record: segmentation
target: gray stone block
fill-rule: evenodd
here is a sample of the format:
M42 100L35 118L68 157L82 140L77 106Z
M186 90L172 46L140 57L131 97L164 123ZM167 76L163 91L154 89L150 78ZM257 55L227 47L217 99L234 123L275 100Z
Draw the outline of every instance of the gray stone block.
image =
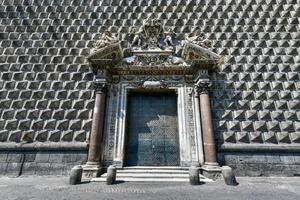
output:
M80 130L81 128L81 120L71 120L70 123L70 129L73 130Z
M61 140L67 142L69 142L73 141L74 132L71 130L67 130L69 131L63 131L62 134Z
M194 166L193 166L189 168L189 183L192 185L199 185L200 183L199 168Z
M0 163L6 163L7 161L7 152L1 152L0 155Z
M57 130L52 130L54 131L49 131L49 136L48 140L51 142L59 142L61 137L61 131Z
M108 167L107 170L107 174L106 183L107 185L111 185L115 183L117 175L117 170L115 166L112 165Z
M51 169L51 165L50 163L46 163L38 162L40 163L36 163L35 172L36 175L49 175Z
M34 162L26 162L23 164L22 171L22 175L35 175L36 171L35 173L37 166L36 168L37 164Z
M20 173L22 164L18 162L19 163L13 162L9 162L8 164L7 162L7 166L6 169L5 174L11 176L18 176Z
M9 164L0 162L0 175L6 175L6 172L7 166Z
M37 152L35 158L35 162L38 163L48 163L49 161L50 156L48 152Z
M74 141L81 142L85 142L87 140L87 136L88 132L81 130L83 131L76 131L74 134Z
M42 131L38 131L36 132L35 141L42 142L46 142L48 138L48 131L46 130L40 130Z
M81 182L82 172L83 170L81 166L76 166L71 169L69 183L72 185L80 184Z
M236 180L234 172L233 172L232 168L231 168L227 166L224 166L221 168L223 177L226 184L229 185L234 185L232 186L238 185L237 181Z

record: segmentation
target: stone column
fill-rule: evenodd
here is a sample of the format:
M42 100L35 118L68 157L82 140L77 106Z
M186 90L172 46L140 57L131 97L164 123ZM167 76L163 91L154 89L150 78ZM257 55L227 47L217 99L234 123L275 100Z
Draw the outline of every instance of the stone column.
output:
M84 175L88 177L96 177L100 175L101 171L101 144L103 136L104 118L105 109L106 87L106 83L104 82L96 82L95 97L95 102L94 106L92 123L90 139L89 145L88 156L88 160L85 166L84 167Z
M208 82L200 82L198 85L198 90L200 103L200 107L201 123L203 137L204 157L204 165L209 166L218 166L217 160L216 149L215 141L212 122L211 111L209 97L208 90L209 92L210 83Z
M194 90L194 98L195 112L196 130L197 145L198 158L199 162L199 166L202 166L204 163L203 144L202 134L201 125L200 108L199 94L198 91L197 86Z

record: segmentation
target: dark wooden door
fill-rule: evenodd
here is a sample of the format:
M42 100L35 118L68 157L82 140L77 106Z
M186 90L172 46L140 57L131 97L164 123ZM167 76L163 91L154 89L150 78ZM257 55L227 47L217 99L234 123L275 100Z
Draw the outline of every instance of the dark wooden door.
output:
M129 96L128 109L127 128L126 157L126 164L129 166L178 166L180 161L179 160L178 130L177 109L177 99L175 94L171 93L148 94L142 93L134 93Z

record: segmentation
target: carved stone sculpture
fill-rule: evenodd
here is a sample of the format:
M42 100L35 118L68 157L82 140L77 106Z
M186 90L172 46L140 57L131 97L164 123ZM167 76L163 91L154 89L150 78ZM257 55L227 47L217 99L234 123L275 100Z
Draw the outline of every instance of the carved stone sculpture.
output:
M212 44L210 43L212 42L205 38L204 39L203 32L202 34L200 30L197 30L193 35L189 37L190 36L186 36L185 39L188 42L196 44L203 47L210 48L211 48Z
M112 36L112 34L110 32L106 31L102 33L99 39L99 41L98 39L94 45L94 51L97 51L95 50L100 49L107 46L111 44L117 43L118 41L118 39L116 37Z

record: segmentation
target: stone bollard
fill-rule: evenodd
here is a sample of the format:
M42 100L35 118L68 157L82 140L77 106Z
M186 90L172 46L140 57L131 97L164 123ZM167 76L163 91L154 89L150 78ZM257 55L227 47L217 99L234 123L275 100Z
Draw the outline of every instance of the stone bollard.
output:
M199 185L200 183L199 168L195 166L191 166L189 169L189 181L191 185Z
M107 177L106 181L107 185L111 185L115 183L116 179L116 167L113 165L112 165L108 167L107 172Z
M221 168L222 172L222 173L224 180L227 185L238 185L238 181L237 183L235 176L231 167L227 166L224 166Z
M78 166L74 166L71 170L70 175L69 183L72 185L80 184L81 182L83 168L79 165Z

